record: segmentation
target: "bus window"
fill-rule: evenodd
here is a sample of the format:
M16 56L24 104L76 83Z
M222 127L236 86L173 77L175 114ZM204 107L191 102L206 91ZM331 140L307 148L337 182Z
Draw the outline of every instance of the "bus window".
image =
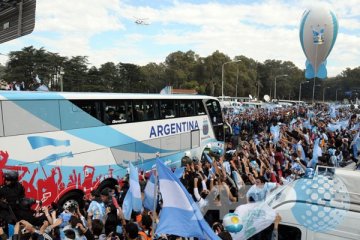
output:
M209 115L213 124L218 125L216 124L221 124L222 126L223 122L222 115L220 105L218 101L214 100L208 100L206 104L207 106L208 112L209 110Z
M156 120L160 119L160 110L159 112L160 106L159 107L160 103L159 100L153 100L153 106L154 116L154 120Z
M161 114L161 118L165 119L169 118L173 118L177 117L176 110L175 100L161 100L160 103Z
M143 121L154 120L155 115L155 111L154 104L152 100L135 100L133 101L134 111L134 121Z
M75 101L70 101L74 104L72 110L74 111L72 112L77 112L82 111L87 113L95 118L100 119L100 114L98 109L96 106L96 101L90 100L73 100Z
M125 123L129 121L129 117L131 119L130 113L128 111L129 101L123 100L117 100L107 101L107 100L103 102L103 110L104 118L103 122L108 125Z
M70 101L64 100L59 101L60 109L61 126L63 130L82 128L102 126L104 125L101 120L100 107L99 101L89 100L72 100Z
M224 141L224 130L222 114L219 102L215 100L211 99L206 102L206 106L209 113L209 117L212 123L213 128L215 136L218 141Z
M191 100L180 100L179 103L179 115L180 117L184 117L195 116L195 111L194 102Z
M2 101L3 118L4 130L4 135L14 135L34 133L43 132L56 131L60 129L60 125L59 106L58 101L54 100L27 100L23 101Z
M196 110L196 115L204 115L206 114L203 102L201 101L203 100L195 100Z

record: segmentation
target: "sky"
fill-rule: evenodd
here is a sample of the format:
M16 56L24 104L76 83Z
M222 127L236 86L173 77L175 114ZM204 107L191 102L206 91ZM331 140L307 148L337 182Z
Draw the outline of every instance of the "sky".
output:
M273 59L293 62L301 69L305 68L305 56L302 51L299 39L299 27L302 14L304 10L315 5L323 6L332 10L336 13L339 23L339 31L336 43L328 58L328 76L335 76L348 67L352 68L360 66L360 0L262 0L188 0L184 1L176 0L78 0L74 1L56 0L37 0L36 23L33 33L26 36L0 45L0 53L5 54L20 50L24 47L32 45L37 48L43 47L47 50L68 57L80 55L89 57L90 65L99 66L106 62L124 62L145 65L150 62L160 63L165 61L166 56L175 51L186 51L191 50L203 57L207 57L217 50L226 54L232 58L239 55L244 55L261 62L267 59ZM134 22L138 18L145 18L149 25L139 25ZM0 54L0 63L5 64L8 57Z

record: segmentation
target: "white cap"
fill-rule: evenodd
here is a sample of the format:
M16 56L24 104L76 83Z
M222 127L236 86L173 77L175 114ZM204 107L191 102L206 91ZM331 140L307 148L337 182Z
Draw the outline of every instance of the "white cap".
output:
M191 152L190 151L186 151L185 154L185 156L190 157L191 157Z

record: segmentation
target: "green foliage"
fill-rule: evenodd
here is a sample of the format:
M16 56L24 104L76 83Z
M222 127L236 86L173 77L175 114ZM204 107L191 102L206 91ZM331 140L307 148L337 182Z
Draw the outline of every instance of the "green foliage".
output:
M168 85L178 88L195 89L198 93L216 96L221 96L222 76L224 84L224 96L246 96L250 94L261 99L265 95L274 96L274 88L275 76L277 79L277 98L286 99L298 99L300 83L305 82L304 71L298 68L291 61L271 60L266 60L262 63L242 55L236 56L232 59L225 54L217 50L207 57L201 57L191 50L185 52L179 51L168 54L163 64L149 63L143 67L129 63L120 63L107 62L98 67L93 66L89 67L88 56L63 57L58 54L47 51L43 48L37 49L32 46L28 46L19 51L10 52L8 62L5 67L0 65L0 78L10 83L15 81L24 82L29 89L33 85L36 74L51 90L60 91L61 80L63 80L63 91L114 92L134 92L159 93L161 89ZM329 98L335 99L335 92L338 88L339 100L344 92L360 86L360 67L353 69L346 68L339 76L324 81L316 80L317 87L316 92L317 99L321 98L320 90L326 88L325 95ZM302 99L312 99L312 82L308 84L302 84ZM286 74L286 78L277 76Z

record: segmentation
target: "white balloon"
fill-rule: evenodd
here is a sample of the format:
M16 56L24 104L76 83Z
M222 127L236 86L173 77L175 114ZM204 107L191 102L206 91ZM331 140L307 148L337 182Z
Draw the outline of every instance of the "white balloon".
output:
M327 73L326 70L326 59L330 53L335 43L338 31L338 22L335 13L325 8L317 7L313 7L306 10L303 14L300 25L300 31L299 35L302 48L305 54L307 59L306 68L306 77L309 78L317 77L322 78L326 78Z

